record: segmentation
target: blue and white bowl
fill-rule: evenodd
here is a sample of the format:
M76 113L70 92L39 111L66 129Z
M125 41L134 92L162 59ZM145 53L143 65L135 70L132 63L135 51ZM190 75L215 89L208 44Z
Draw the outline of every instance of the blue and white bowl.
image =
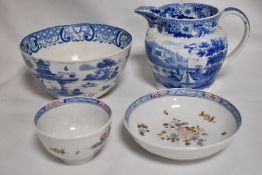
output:
M42 143L48 152L54 156L69 164L80 164L89 161L102 149L106 142L110 132L111 120L111 108L103 102L93 98L75 97L58 99L49 103L43 107L36 113L34 121L37 134Z
M25 63L30 72L38 83L41 86L52 95L59 98L61 97L76 96L85 96L97 98L103 95L117 83L122 72L126 65L130 51L132 42L132 36L125 30L113 26L101 24L92 24L85 23L81 24L63 25L40 30L25 37L20 44L20 49Z

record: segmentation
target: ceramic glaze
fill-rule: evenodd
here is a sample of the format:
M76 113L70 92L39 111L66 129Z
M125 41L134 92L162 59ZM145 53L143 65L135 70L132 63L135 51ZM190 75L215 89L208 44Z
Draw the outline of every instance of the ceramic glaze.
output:
M134 11L147 19L149 26L145 41L146 52L156 81L156 88L185 88L202 89L211 85L215 80L217 74L221 68L227 54L228 44L225 31L218 25L220 20L225 16L229 14L236 14L242 19L245 25L245 31L240 44L226 57L232 57L239 52L246 42L249 36L249 20L243 12L235 8L226 8L221 12L215 7L209 5L193 3L186 3L182 4L170 4L159 7L160 8L149 6L141 6Z
M95 99L79 97L71 98L59 99L49 103L38 111L34 120L37 133L44 147L53 155L59 158L66 163L73 164L79 164L90 160L101 150L105 143L110 132L111 118L111 109L104 103Z
M94 132L98 130L104 126L108 122L109 118L108 114L101 107L94 105L88 105L85 103L72 103L74 104L60 106L59 108L54 108L44 113L42 117L37 121L37 126L40 130L53 137L65 138L80 137Z
M57 26L45 29L31 34L27 36L21 41L20 46L21 52L25 63L30 72L39 85L52 95L56 97L81 96L95 97L96 98L101 96L111 89L119 80L121 74L126 65L131 48L132 38L128 32L122 29L108 25L98 24L73 24L69 25Z
M168 158L182 160L189 160L201 158L212 155L213 154L227 146L240 127L241 123L241 117L237 109L232 104L218 96L208 93L202 91L186 89L173 89L171 90L165 90L146 95L140 98L131 104L127 110L125 117L124 123L128 131L141 146L154 154Z
M122 49L117 47L114 45L107 44L103 43L87 43L89 42L84 43L80 43L76 42L78 43L68 43L65 45L57 45L50 47L46 49L43 49L34 54L36 55L35 56L39 58L49 58L51 62L52 61L73 61L71 62L78 61L89 61L94 60L97 58L101 58L106 57L109 55L113 55L116 53L121 51ZM85 52L88 50L100 50L100 52ZM51 56L56 55L55 58Z

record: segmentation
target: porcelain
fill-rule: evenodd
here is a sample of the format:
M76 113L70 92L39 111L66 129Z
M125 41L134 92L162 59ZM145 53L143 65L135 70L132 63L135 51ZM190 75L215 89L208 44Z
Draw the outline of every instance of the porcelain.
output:
M202 89L211 85L215 80L217 74L221 68L226 56L228 61L239 52L246 42L249 36L250 27L248 18L241 10L231 7L227 8L220 12L217 8L209 5L193 3L185 3L183 4L170 4L159 7L160 8L149 6L142 6L136 9L135 12L145 17L148 22L149 26L146 36L145 43L146 51L155 79L157 88L185 88ZM225 15L234 14L240 17L244 23L245 29L244 34L240 42L234 50L227 55L228 43L225 31L218 25L220 21Z
M139 145L148 151L152 153L166 158L180 160L192 160L206 157L214 154L226 147L231 141L239 129L241 124L241 117L239 111L231 103L224 99L213 94L197 90L180 88L182 89L172 89L159 91L143 96L135 101L129 106L125 115L124 124L128 131Z
M96 98L101 96L111 89L119 80L121 74L126 66L132 43L132 37L128 32L120 28L102 24L91 24L85 23L83 24L77 24L57 26L41 30L27 36L20 42L20 49L25 63L27 67L40 86L42 86L47 92L56 97L83 96L92 97Z
M91 160L103 147L105 144L109 135L111 122L111 108L103 102L92 98L76 97L70 97L72 98L58 99L49 103L40 109L35 116L34 121L35 127L40 140L47 151L67 164L81 164Z

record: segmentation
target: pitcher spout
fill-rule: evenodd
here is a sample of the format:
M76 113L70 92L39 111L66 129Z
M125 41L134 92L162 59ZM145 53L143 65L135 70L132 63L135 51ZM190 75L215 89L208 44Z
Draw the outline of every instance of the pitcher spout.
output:
M160 11L158 8L151 6L141 6L135 9L135 13L142 15L148 22L149 26L152 27L156 27L157 23L157 18Z

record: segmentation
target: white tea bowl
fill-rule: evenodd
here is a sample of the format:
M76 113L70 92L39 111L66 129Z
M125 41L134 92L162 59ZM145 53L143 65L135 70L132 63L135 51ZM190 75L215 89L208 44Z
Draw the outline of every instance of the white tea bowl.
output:
M124 121L124 124L126 128L138 144L148 151L152 153L166 158L178 160L192 160L206 157L214 154L221 150L228 145L240 127L241 123L241 117L239 111L228 101L216 95L202 91L187 89L171 89L167 90L162 90L143 96L131 104L127 110Z
M121 74L126 66L132 43L132 36L126 31L120 28L103 24L92 24L84 23L82 24L76 24L56 26L41 30L28 35L20 42L20 50L26 66L31 74L41 87L43 87L47 92L56 97L83 96L98 98L110 90L118 81Z
M111 122L111 108L103 102L92 98L76 97L72 97L70 98L58 99L49 103L40 109L35 116L34 121L35 127L39 138L47 151L64 162L70 164L80 164L91 160L101 149L104 146L109 135Z

